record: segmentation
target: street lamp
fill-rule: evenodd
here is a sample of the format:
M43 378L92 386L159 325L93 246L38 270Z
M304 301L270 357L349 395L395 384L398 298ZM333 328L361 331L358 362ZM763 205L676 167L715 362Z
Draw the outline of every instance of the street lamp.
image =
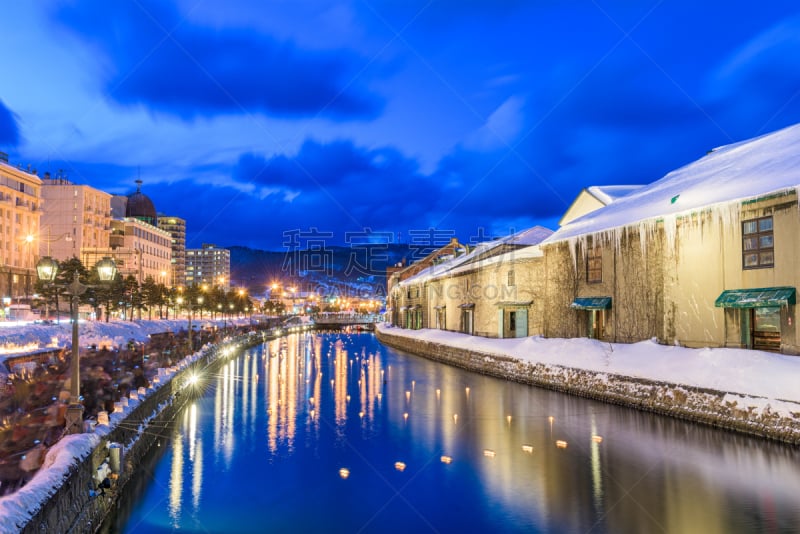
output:
M80 359L78 316L79 298L89 286L82 284L79 280L79 274L76 269L73 276L73 280L66 288L66 293L71 300L72 336L72 355L70 365L70 399L65 418L66 422L65 428L67 434L83 433L83 414L84 408L80 401ZM53 283L58 271L58 264L51 257L47 256L40 259L36 266L37 274L41 281ZM113 280L117 271L115 262L110 258L106 257L95 265L101 282L109 282Z

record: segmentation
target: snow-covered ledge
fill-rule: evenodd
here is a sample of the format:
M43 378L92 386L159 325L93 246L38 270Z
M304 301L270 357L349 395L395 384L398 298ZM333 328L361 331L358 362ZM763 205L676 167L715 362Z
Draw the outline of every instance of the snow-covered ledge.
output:
M0 498L0 532L18 532L31 526L32 518L36 517L50 499L56 498L62 487L70 482L73 475L102 444L104 439L108 442L116 428L139 407L155 397L158 404L153 407L153 411L142 418L141 424L129 447L141 436L150 420L157 416L168 406L172 404L173 396L181 385L186 383L179 378L182 372L203 358L208 362L233 354L235 348L243 342L261 342L263 336L251 337L246 335L238 338L230 338L215 346L207 345L168 368L159 369L158 376L153 379L150 387L138 391L124 402L117 403L117 409L108 415L108 424L91 425L90 432L63 437L47 451L42 465L30 481L14 493ZM173 384L174 380L179 380L179 384ZM68 523L72 518L65 518Z
M800 444L800 389L796 385L800 370L800 357L739 349L697 349L660 345L653 340L630 344L611 344L590 339L549 339L538 337L491 339L433 329L409 330L380 324L376 333L382 342L410 352L486 374L639 408L792 443Z

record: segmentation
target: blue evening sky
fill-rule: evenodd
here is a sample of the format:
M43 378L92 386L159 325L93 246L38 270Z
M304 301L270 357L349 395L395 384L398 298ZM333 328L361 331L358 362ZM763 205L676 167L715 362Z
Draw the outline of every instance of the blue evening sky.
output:
M557 221L583 186L647 183L717 147L800 122L800 8L795 1L594 0L432 0L284 0L68 1L0 2L4 21L0 39L0 149L9 153L11 161L52 173L62 168L71 180L118 194L130 193L139 174L158 211L188 219L188 247L211 243L279 250L288 237L318 231L333 243L344 243L349 233L370 230L408 243L420 231L435 227L437 236L503 235L538 224L555 229Z

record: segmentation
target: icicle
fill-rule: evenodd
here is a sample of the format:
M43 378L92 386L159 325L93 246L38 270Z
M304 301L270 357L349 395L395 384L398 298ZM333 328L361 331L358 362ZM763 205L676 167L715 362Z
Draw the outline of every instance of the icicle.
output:
M674 250L675 246L676 235L677 229L677 220L675 214L664 216L663 220L666 245L669 250Z
M573 263L573 267L576 272L577 270L577 252L576 248L578 243L578 237L574 236L567 239L568 246L571 256Z
M647 244L647 240L652 238L649 227L648 226L647 221L640 221L639 226L639 232L640 250L642 258L646 258Z

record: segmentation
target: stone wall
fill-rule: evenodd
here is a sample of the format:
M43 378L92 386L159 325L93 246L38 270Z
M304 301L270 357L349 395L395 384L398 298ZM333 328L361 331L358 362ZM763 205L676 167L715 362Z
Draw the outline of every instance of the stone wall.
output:
M730 430L798 445L800 441L800 412L792 413L793 417L786 417L767 409L761 412L739 406L736 402L726 401L726 392L634 378L620 375L602 374L573 368L523 362L515 358L457 348L442 344L393 334L379 328L375 334L381 342L389 346L436 361L475 372L561 392L634 408Z
M661 342L664 330L664 249L661 229L646 237L646 248L642 248L639 230L630 230L619 237L618 242L593 237L602 253L602 281L587 283L586 251L589 241L577 244L572 251L568 242L556 243L545 247L545 319L543 332L546 337L584 337L588 335L586 314L570 307L574 298L596 296L612 297L612 308L605 313L605 325L600 339L605 341L629 343L657 337Z
M220 347L211 347L197 360L174 375L170 381L154 391L108 433L85 459L74 465L57 489L21 530L25 534L52 532L94 532L100 527L104 519L115 506L122 490L136 475L139 461L166 432L177 414L191 396L180 392L180 386L188 375L196 371L213 372L226 358L217 358ZM109 458L108 443L120 443L124 451L121 470L111 489L105 491L105 495L96 495L93 491L96 487L94 476L97 471ZM258 334L241 336L228 342L241 346L255 346L270 338ZM148 430L140 432L140 428Z

